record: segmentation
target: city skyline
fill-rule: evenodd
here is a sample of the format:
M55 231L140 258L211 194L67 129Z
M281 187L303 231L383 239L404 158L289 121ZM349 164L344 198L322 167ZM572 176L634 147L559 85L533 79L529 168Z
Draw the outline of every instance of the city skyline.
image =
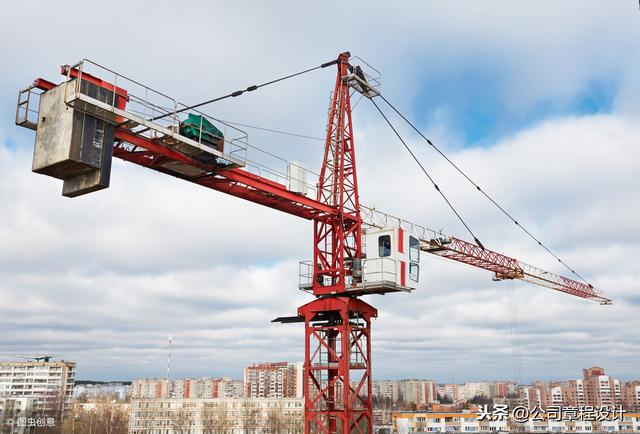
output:
M239 377L238 367L258 360L295 361L303 360L303 326L270 323L275 317L291 315L312 297L298 290L299 261L312 257L312 223L114 160L110 189L74 199L60 198L60 183L31 172L34 133L14 126L16 93L38 77L59 81L59 65L87 57L190 104L335 58L341 51L350 50L383 72L383 93L477 182L572 267L615 301L612 306L602 306L517 282L493 282L491 274L423 255L420 284L414 292L367 297L380 313L372 325L373 379L427 377L439 380L511 379L513 367L508 296L510 284L517 303L524 379L571 378L577 367L601 365L619 379L635 379L640 358L640 261L639 192L640 143L640 34L637 5L630 2L530 2L525 4L404 2L364 7L348 27L337 24L332 12L340 3L304 6L297 3L202 5L202 14L186 18L183 10L168 4L153 4L155 25L137 27L135 40L159 42L138 47L125 32L97 32L88 17L93 13L107 22L121 22L121 9L144 16L151 4L116 1L106 10L70 0L67 18L78 25L73 32L58 32L54 43L42 49L60 5L37 0L11 5L0 16L0 56L9 60L0 91L0 231L0 360L36 352L76 361L78 378L100 380L166 375L166 335L174 336L171 376L190 378L214 370L220 376ZM362 202L428 227L468 239L465 229L448 209L365 98L354 108L354 129ZM206 107L214 116L235 122L322 138L335 71L324 70ZM567 271L522 233L415 136L403 129L402 133L486 247L561 274ZM275 134L247 127L252 144L319 170L323 141ZM159 34L158 28L183 28L178 39ZM33 32L24 35L20 22L28 15ZM185 61L168 61L165 53L181 53Z
M431 381L438 385L455 384L461 385L468 383L501 382L522 385L529 385L538 382L559 382L581 378L583 370L588 367L577 367L574 376L562 377L558 377L536 378L524 383L517 383L511 378L460 379L455 376L441 379L426 375L417 375L399 378L378 378L374 376L374 381L399 381L408 380ZM261 361L259 362L250 362L240 370L240 375L223 375L218 372L207 372L190 376L186 376L172 375L168 380L173 381L187 379L205 379L228 378L235 381L240 380L244 380L246 369L257 365L268 365L279 364L292 365L301 364L301 361ZM95 380L88 378L80 378L76 381L88 382L92 381L110 383L127 382L131 382L137 379L150 379L159 380L166 379L166 376L158 375L149 375L127 379ZM640 381L640 371L637 375L627 378L621 377L611 372L605 367L595 364L590 364L589 367L601 367L612 377L627 382Z

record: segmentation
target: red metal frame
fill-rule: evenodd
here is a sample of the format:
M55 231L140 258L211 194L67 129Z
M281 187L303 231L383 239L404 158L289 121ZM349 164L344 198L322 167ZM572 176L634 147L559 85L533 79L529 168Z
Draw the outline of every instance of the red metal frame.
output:
M38 88L44 91L50 90L56 86L54 83L50 82L49 81L42 78L38 78L33 82L32 86L35 88Z
M426 251L432 254L494 272L497 280L510 279L519 279L575 296L596 301L602 304L611 304L611 300L602 296L590 285L580 282L528 265L508 256L486 249L454 237L450 237L450 243L442 244L432 241L431 248Z
M284 185L250 173L240 169L220 169L195 160L152 141L133 134L123 129L116 129L115 139L135 145L145 149L131 150L118 143L114 148L114 156L121 159L171 175L188 181L278 210L307 219L322 218L336 214L336 210L327 205L289 190ZM207 174L202 176L187 176L171 170L165 166L178 160L189 165L211 171Z
M338 214L337 209L330 205L291 191L284 185L239 169L223 169L200 162L152 140L135 134L124 128L116 128L114 137L119 143L114 146L113 155L118 158L177 177L216 190L306 219L315 219L322 220ZM176 161L209 171L207 176L190 177L168 169L165 165ZM82 79L114 91L123 98L117 100L124 102L128 94L126 90L84 72L81 75ZM50 82L39 77L32 85L46 91L56 86ZM77 69L62 66L61 73L74 78L80 76ZM133 149L126 147L124 143L135 145Z
M326 219L314 219L314 275L312 291L315 295L338 294L346 291L346 276L351 274L352 259L361 259L362 255L361 236L362 230L356 169L356 165L351 112L349 85L347 79L349 68L348 60L351 54L344 52L338 58L338 71L330 109L323 162L320 174L317 201L333 207L338 213Z
M314 220L314 274L312 290L317 299L299 308L298 313L305 323L304 393L305 397L305 434L372 433L371 370L371 319L377 317L377 310L353 295L344 296L354 260L362 259L362 222L360 212L348 77L349 69L349 52L341 53L337 61L338 71L331 106L317 198L313 199L288 190L284 185L239 169L225 169L193 159L162 144L119 127L115 130L114 156L194 183L307 219ZM430 253L494 272L498 279L525 279L542 285L543 277L528 274L517 260L452 237L449 244L431 243ZM577 282L560 277L546 285L577 296L594 298L595 291ZM116 92L123 109L128 91L83 72L81 78ZM177 161L203 170L201 176L188 176L171 169L168 165ZM55 85L39 78L33 85L46 91ZM63 74L78 77L78 70L62 67Z
M377 310L361 300L351 297L330 297L317 299L299 308L297 314L305 319L305 330L304 395L305 399L305 434L323 433L328 434L372 433L372 418L371 333L371 319L377 317Z
M124 109L125 101L128 101L128 92L124 89L101 79L83 71L79 71L77 68L73 68L67 65L60 66L60 71L62 75L72 78L76 78L81 77L81 79L101 87L110 91L114 92L123 99L116 104L116 108Z
M519 279L525 276L517 260L502 254L487 249L483 249L475 244L451 237L451 243L433 246L436 247L428 252L453 260L494 272L497 278L502 279Z

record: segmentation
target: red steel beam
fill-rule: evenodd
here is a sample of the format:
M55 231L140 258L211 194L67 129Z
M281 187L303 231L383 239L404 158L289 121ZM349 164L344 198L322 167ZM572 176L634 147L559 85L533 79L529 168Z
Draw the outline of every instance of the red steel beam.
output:
M502 254L487 249L483 249L476 245L451 236L450 243L436 244L432 242L432 248L426 251L430 253L487 270L495 272L497 278L504 279L519 279L525 276L517 260Z
M44 91L50 90L56 86L54 83L50 82L49 81L42 78L38 78L33 82L32 86L35 88L38 88Z
M494 272L497 279L515 279L522 280L562 292L571 295L600 302L602 304L611 304L611 300L601 296L592 286L525 264L513 258L487 249L483 249L472 243L461 240L450 236L450 243L441 243L435 240L431 241L426 251L432 254Z
M119 146L114 147L114 156L133 163L160 171L197 184L260 204L275 209L307 219L321 219L337 213L336 209L320 202L289 190L284 185L247 172L241 169L222 169L202 163L171 149L143 137L137 136L123 129L116 129L115 136L116 140L123 141L145 149L150 152L131 151ZM190 177L171 170L163 165L173 161L178 161L205 170L211 174L205 176Z
M60 70L61 74L72 78L76 78L81 77L81 80L87 81L91 83L113 92L125 99L128 100L128 91L111 83L101 79L83 71L79 71L77 68L73 68L67 65L61 65Z

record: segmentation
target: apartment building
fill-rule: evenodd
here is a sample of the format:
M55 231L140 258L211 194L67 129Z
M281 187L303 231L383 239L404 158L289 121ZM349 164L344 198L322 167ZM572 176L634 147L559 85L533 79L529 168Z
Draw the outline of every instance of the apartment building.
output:
M60 422L67 415L71 407L76 365L74 362L62 361L12 361L8 362L0 362L0 397L7 398L34 398L33 411L38 414L56 416Z
M220 378L204 378L200 380L201 388L201 393L197 396L205 399L218 398L242 398L244 395L244 382L241 380L236 380L226 377Z
M460 399L460 390L462 386L454 383L448 383L437 386L437 392L441 397L445 397L455 402Z
M482 381L484 382L469 382L465 383L462 389L462 393L459 392L459 399L470 399L476 396L481 396L492 397L492 382Z
M131 385L116 382L112 383L93 383L75 384L73 391L73 399L84 398L90 399L105 398L114 398L120 401L126 400L130 393Z
M437 397L437 386L432 380L414 380L409 379L405 380L399 380L399 396L404 403L414 403L419 408L424 408L434 402Z
M640 413L627 413L621 420L598 421L557 421L546 418L530 418L527 422L517 424L508 418L500 420L479 420L476 413L465 411L452 413L434 412L398 412L392 414L392 433L397 434L444 432L472 432L476 433L513 432L549 432L586 433L607 432L636 433L640 432Z
M436 383L430 380L402 379L404 380L376 380L372 382L372 398L381 402L390 400L393 403L414 404L419 408L424 408L432 403L436 400L438 391Z
M29 427L22 425L20 426L15 422L19 419L31 418L33 416L34 410L37 404L37 398L17 397L12 398L6 397L0 397L0 433L17 434L25 434L29 432Z
M471 399L477 396L481 395L494 398L504 398L510 395L516 395L518 391L518 387L515 383L507 381L484 381L480 382L467 382L463 384L448 383L442 384L437 386L437 391L440 396L448 398L455 402L460 400Z
M550 384L543 382L535 382L530 385L520 387L520 396L525 406L529 408L539 407L544 408L550 404Z
M131 391L131 395L132 399L152 399L169 398L170 388L171 382L165 379L153 378L147 378L143 379L137 379L132 382Z
M630 411L638 411L638 404L640 400L640 381L626 383L605 374L604 368L595 366L590 368L583 369L583 378L561 382L554 381L536 382L519 388L520 397L525 405L531 408L536 406L544 408L550 405L559 405L579 407L584 406L593 406L597 407L608 406L622 406Z
M245 368L244 375L244 396L254 398L290 398L303 396L303 366L302 362L297 363L283 362L276 362L274 363L263 363L255 364Z
M184 379L170 380L153 378L145 379L138 379L132 382L131 391L131 395L133 399L149 399L174 398L178 399L187 398L200 398L204 399L219 398L238 398L243 397L243 382L240 380L235 380L226 377L216 378L205 377L200 379Z
M515 383L508 381L495 381L490 383L490 396L496 398L504 398L508 396L515 395L517 394L517 386Z
M594 367L583 369L583 379L585 395L585 400L588 405L600 406L607 405L622 405L622 385L620 381L605 374L604 368L594 366Z
M506 420L500 421L478 421L476 413L466 412L457 412L453 413L445 412L400 412L392 414L392 433L397 434L422 433L437 432L475 432L508 431L508 424Z
M586 405L585 395L584 388L584 384L582 380L578 379L576 380L569 380L561 386L562 392L562 404L566 405L577 406L582 406Z
M381 402L386 401L390 401L394 403L398 402L399 398L399 386L398 381L390 380L374 380L372 383L372 398L380 401Z
M260 433L265 432L285 434L302 434L304 430L304 406L302 398L219 398L215 399L132 399L130 414L130 434L175 434L179 433L200 434L219 433L234 434Z
M640 412L640 381L633 381L625 383L623 398L625 408L629 411L636 412Z

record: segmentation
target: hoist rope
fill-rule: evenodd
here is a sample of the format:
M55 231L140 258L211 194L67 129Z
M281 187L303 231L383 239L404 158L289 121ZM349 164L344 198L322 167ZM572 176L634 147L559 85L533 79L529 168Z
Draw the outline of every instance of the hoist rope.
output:
M432 184L433 186L466 229L473 238L477 245L480 246L484 251L484 246L476 236L462 217L452 204L438 185L422 164L390 121L373 99L371 101L381 115L415 161Z
M160 115L148 120L153 121L172 115L200 107L229 98L240 96L247 92L251 92L261 88L311 72L320 69L325 68L329 66L334 65L338 62L337 59L322 64L318 66L306 69L298 72L274 79L258 85L251 85L242 90L237 90L222 96L218 97L193 105L185 107L170 113Z
M594 287L557 255L536 237L508 212L491 196L486 192L475 182L457 165L446 155L428 138L392 104L384 96L380 96L389 106L393 110L440 155L468 181L494 205L509 219L532 239L541 247L545 250L574 275L590 287Z

